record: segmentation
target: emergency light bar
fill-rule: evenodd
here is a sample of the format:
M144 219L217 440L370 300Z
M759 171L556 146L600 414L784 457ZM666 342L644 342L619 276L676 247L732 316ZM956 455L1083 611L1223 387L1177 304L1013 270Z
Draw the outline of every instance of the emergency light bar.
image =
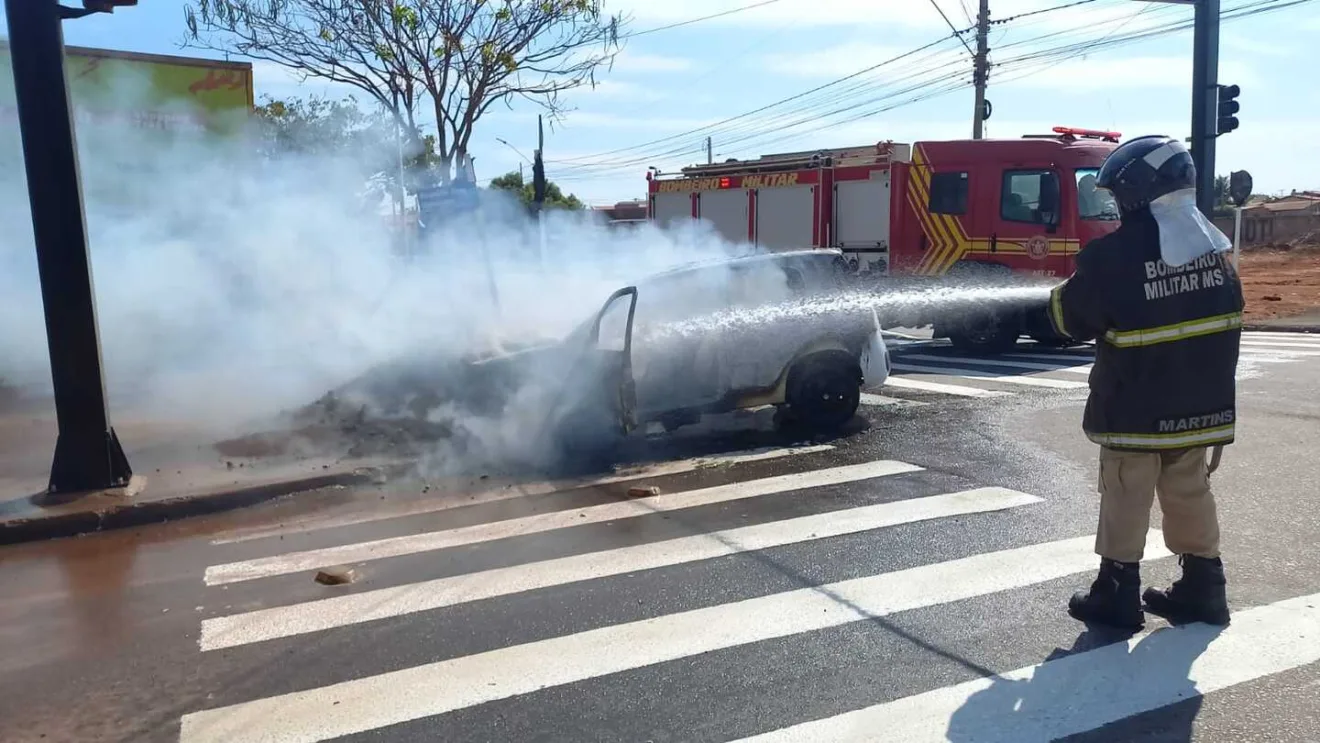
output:
M1056 126L1051 130L1055 133L1067 137L1095 138L1113 142L1118 142L1121 137L1121 133L1117 132L1060 126Z

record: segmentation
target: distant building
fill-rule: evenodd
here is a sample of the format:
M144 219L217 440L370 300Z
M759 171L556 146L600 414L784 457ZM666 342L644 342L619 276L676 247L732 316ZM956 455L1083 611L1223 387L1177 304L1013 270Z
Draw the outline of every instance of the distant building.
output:
M1244 246L1288 243L1301 240L1320 242L1320 191L1295 191L1287 196L1267 199L1248 204L1242 211L1242 242ZM1217 218L1214 223L1230 237L1233 232L1233 218Z
M647 222L647 203L643 198L634 200L618 202L611 206L595 206L591 207L593 215L610 226L615 228L635 226Z

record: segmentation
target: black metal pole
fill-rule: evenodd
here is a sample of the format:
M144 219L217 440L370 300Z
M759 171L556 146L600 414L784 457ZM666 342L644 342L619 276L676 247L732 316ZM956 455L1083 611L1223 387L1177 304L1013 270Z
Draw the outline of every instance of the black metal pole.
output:
M1197 171L1197 206L1208 218L1213 215L1215 200L1214 191L1218 94L1218 61L1220 14L1220 0L1196 0L1194 14L1193 78L1191 152Z
M109 420L69 90L64 65L64 45L61 26L63 10L55 0L5 0L10 50L40 278L59 432L49 482L50 492L96 490L127 485L133 473Z

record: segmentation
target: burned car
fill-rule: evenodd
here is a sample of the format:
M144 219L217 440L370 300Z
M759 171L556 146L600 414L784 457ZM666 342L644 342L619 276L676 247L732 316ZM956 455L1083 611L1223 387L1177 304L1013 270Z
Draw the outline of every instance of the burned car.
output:
M890 361L874 308L845 291L847 267L839 251L809 250L756 255L680 267L613 292L600 309L559 343L474 361L474 367L489 369L490 378L516 378L524 404L531 389L543 392L536 405L547 412L541 433L563 455L577 457L606 452L634 430L659 424L669 431L701 420L702 416L775 405L779 422L813 432L834 432L854 417L863 385L880 386L889 375Z

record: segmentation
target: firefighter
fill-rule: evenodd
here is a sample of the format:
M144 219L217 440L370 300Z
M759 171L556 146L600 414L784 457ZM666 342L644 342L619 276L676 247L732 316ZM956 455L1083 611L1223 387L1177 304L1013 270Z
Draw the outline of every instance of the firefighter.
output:
M1081 621L1140 630L1146 611L1174 622L1202 621L1225 626L1229 620L1217 514L1209 479L1224 446L1235 440L1235 383L1244 301L1238 275L1226 256L1232 245L1195 207L1196 171L1187 149L1174 137L1154 136L1132 139L1114 150L1099 169L1096 186L1115 199L1121 223L1117 230L1088 244L1078 255L1075 274L1051 291L1049 315L1056 332L1080 341L1097 341L1083 425L1086 436L1099 445L1100 513L1095 548L1101 559L1099 573L1088 591L1075 594L1067 605L1070 615ZM1180 558L1181 576L1168 590L1141 590L1140 571L1154 496L1162 505L1164 545Z

